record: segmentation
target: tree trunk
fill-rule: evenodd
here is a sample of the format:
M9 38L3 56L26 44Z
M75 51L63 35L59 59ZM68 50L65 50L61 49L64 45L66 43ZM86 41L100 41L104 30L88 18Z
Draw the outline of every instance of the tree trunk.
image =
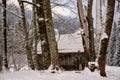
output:
M95 47L96 47L95 50L97 54L99 54L100 48L100 42L101 44L100 40L102 31L102 8L101 4L102 6L102 1L101 0L97 0L96 3L96 34Z
M39 58L37 52L37 46L38 32L36 22L37 18L36 20L37 13L36 8L33 4L33 21L34 33L34 37L33 41L34 47L33 48L34 52L33 50L34 58L34 63L35 61L34 65L35 63L35 68L36 70L40 70L41 68L39 61ZM32 2L36 4L36 0L32 0Z
M106 20L105 24L106 22L105 29L106 27L105 31L108 36L109 39L110 37L111 31L114 17L114 12L115 4L115 0L108 0L107 5L107 9Z
M101 41L101 46L100 51L99 55L100 54L99 60L98 63L99 61L100 75L104 77L106 76L105 68L106 62L107 46L108 46L108 45L111 32L112 25L113 21L114 14L115 0L108 0L107 5L107 9L106 20L105 24L106 22L105 28L105 32L108 38L103 38Z
M8 69L8 65L7 56L7 30L5 29L3 30L4 40L4 65L6 69ZM6 28L7 26L7 21L6 18L7 20L6 16L7 18L6 14L6 10L4 10L3 13L3 27ZM6 9L6 0L2 0L2 3Z
M47 26L45 23L45 18L43 6L43 1L45 0L37 0L37 4L38 4L41 6L37 8L37 12L38 20L37 19L39 30L41 42L42 56L43 60L42 58L43 62L43 69L48 69L48 68L50 64L51 59L50 56L50 52L48 40L47 34L48 35L46 30L46 26Z
M88 22L89 34L89 38L90 52L90 61L95 61L96 56L95 53L94 39L94 33L93 20L92 13L92 9L93 5L92 7L93 4L93 0L88 0L88 7L87 18Z
M83 37L83 44L84 48L87 61L90 61L90 49L89 38L88 25L84 12L82 2L82 0L78 0L77 3L78 9L78 13L80 21L81 27L83 30L82 39Z
M51 11L50 0L43 0L44 8L45 17L46 27L48 39L50 51L51 57L51 64L52 64L54 68L58 66L59 66L59 57L57 43L55 37L54 28L53 27L52 16Z
M100 71L100 75L104 77L106 77L105 67L106 65L106 55L107 51L106 53L108 42L109 41L108 38L105 38L101 40L101 45L100 52L99 56L100 55L98 62Z
M0 53L0 73L2 70L2 63L3 59L2 61L2 55Z
M29 31L28 33L26 23L25 14L23 1L22 3L21 0L18 0L20 7L21 11L22 21L23 30L25 37L25 45L26 51L28 62L29 67L33 70L35 69L32 57L32 53L29 40L28 35Z

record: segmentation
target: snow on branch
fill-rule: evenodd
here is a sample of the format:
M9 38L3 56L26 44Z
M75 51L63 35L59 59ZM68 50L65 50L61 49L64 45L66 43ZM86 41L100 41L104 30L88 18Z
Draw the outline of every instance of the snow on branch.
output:
M1 2L0 5L3 9L12 14L17 16L17 17L21 18L23 17L19 15L14 12L11 11L6 9Z
M47 21L49 19L40 18L37 20L42 21Z

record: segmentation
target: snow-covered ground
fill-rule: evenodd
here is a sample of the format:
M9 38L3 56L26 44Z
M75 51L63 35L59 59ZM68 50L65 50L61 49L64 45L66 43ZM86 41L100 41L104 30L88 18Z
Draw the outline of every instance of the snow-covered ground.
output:
M13 72L8 72L0 73L0 80L120 80L120 67L113 67L107 66L107 71L106 69L107 75L107 77L102 77L99 75L99 71L91 72L90 72L88 68L84 68L86 69L83 71L66 71L55 73L51 73L47 70L43 71L44 70L40 71L25 70Z

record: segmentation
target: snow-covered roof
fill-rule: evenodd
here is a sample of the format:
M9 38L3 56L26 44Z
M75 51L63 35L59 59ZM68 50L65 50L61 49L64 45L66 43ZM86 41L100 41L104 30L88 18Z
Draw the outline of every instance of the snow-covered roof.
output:
M81 36L79 32L78 32L71 34L57 35L56 34L56 38L58 45L59 52L63 52L61 53L68 52L79 52L77 51L81 52L85 52L84 51L82 43L82 39ZM41 51L40 47L41 48L40 42L38 45L38 53L42 52Z
M59 40L58 41L58 46L59 52L79 52L77 51L83 52L84 50L82 44L82 40L81 35L79 35L76 33L72 34L69 34L61 35Z

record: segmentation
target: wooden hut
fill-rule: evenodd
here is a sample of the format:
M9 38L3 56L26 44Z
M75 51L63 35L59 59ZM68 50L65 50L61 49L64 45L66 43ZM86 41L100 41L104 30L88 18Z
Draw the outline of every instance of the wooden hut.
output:
M72 34L57 35L56 34L56 39L58 44L59 54L60 59L59 60L61 66L66 70L77 70L81 69L80 70L84 68L85 64L84 50L82 44L82 40L81 35L78 35L78 33L74 33ZM41 58L40 62L42 66L42 58L41 54L39 54L39 57ZM39 52L41 52L41 50L39 49L38 48ZM39 47L40 48L40 45L38 45Z

